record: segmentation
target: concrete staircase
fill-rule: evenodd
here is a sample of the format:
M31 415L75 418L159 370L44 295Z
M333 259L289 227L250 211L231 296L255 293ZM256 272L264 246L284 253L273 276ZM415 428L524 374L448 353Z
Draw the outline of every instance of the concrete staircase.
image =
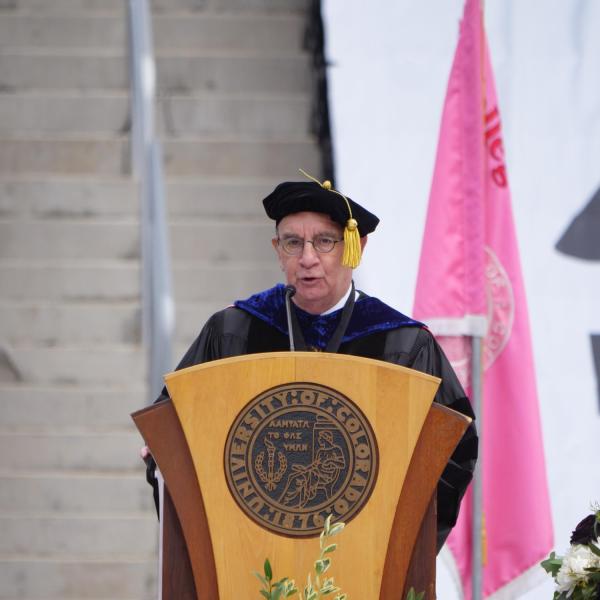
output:
M301 49L306 18L304 12L306 0L214 0L210 2L180 0L155 9L154 26L159 92L158 116L165 157L177 310L176 355L180 356L210 314L239 298L274 284L281 275L275 263L270 241L274 225L266 220L260 200L281 180L299 178L298 166L317 174L320 168L320 155L313 138L308 133L310 106L309 60ZM195 5L201 5L203 9L189 10Z
M137 189L130 175L126 17L124 0L0 0L0 599L147 599L155 597L156 520L138 451L141 441L131 426L128 414L146 403L144 355L140 343L139 227ZM164 145L177 312L176 355L181 354L211 312L279 280L269 243L273 227L263 218L259 201L279 180L296 177L297 166L319 174L319 151L308 133L309 93L308 59L301 51L305 0L155 0L153 4L159 90L159 127Z

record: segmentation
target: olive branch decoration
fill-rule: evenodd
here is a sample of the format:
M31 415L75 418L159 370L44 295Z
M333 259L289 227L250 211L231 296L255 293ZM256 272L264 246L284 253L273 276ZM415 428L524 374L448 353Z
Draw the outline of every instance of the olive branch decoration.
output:
M332 600L347 600L347 595L341 592L340 588L335 585L333 577L323 577L331 565L331 558L327 556L337 548L337 544L329 542L330 538L336 535L343 530L345 524L341 522L331 524L332 514L325 519L324 528L320 535L319 541L320 545L320 554L314 564L314 584L313 580L313 574L308 574L307 583L301 594L294 581L286 577L274 583L272 569L268 557L264 563L264 576L255 571L256 576L264 587L260 591L261 595L268 600L279 600L297 595L302 600L320 600L325 596L336 594Z
M254 573L263 586L259 593L267 600L280 600L297 595L301 600L321 600L326 596L335 595L332 600L349 600L348 595L335 585L333 577L323 577L330 568L333 560L328 556L336 550L338 544L328 541L334 536L341 532L345 526L344 522L331 523L331 513L325 520L324 528L319 537L320 553L314 564L314 584L313 580L313 574L309 573L307 579L307 583L301 594L296 585L294 580L286 577L274 582L272 568L268 557L264 563L264 575L257 572ZM424 591L417 594L412 586L407 595L406 600L424 600Z

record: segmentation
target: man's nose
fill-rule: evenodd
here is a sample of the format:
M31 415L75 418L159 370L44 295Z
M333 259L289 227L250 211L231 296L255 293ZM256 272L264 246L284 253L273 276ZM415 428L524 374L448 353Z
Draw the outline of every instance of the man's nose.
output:
M300 256L300 265L305 266L313 265L319 262L319 254L315 249L313 244L309 242L305 242L304 245L303 250Z

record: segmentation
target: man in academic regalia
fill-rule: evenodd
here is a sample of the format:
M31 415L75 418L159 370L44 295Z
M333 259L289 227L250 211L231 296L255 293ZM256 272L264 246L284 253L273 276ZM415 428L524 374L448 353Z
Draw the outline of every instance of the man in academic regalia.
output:
M263 202L267 215L276 222L276 233L272 243L288 285L281 284L242 300L212 316L178 365L178 369L221 358L254 353L293 350L310 350L336 352L386 361L434 375L443 379L434 401L474 418L471 406L446 357L426 327L353 287L352 271L358 264L369 234L375 230L379 219L360 205L333 189L329 183L314 181L281 183ZM472 475L477 455L477 436L473 422L467 430L444 471L438 485L438 550L442 545L457 519L460 502ZM167 393L165 389L160 399L164 399ZM154 478L150 468L149 481Z

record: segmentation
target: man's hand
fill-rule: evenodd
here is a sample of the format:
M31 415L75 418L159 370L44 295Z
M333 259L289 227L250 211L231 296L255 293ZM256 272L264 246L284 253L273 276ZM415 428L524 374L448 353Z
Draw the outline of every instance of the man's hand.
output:
M150 450L148 446L145 446L140 449L140 457L143 459L147 466L148 466L151 460L152 460L152 456Z

